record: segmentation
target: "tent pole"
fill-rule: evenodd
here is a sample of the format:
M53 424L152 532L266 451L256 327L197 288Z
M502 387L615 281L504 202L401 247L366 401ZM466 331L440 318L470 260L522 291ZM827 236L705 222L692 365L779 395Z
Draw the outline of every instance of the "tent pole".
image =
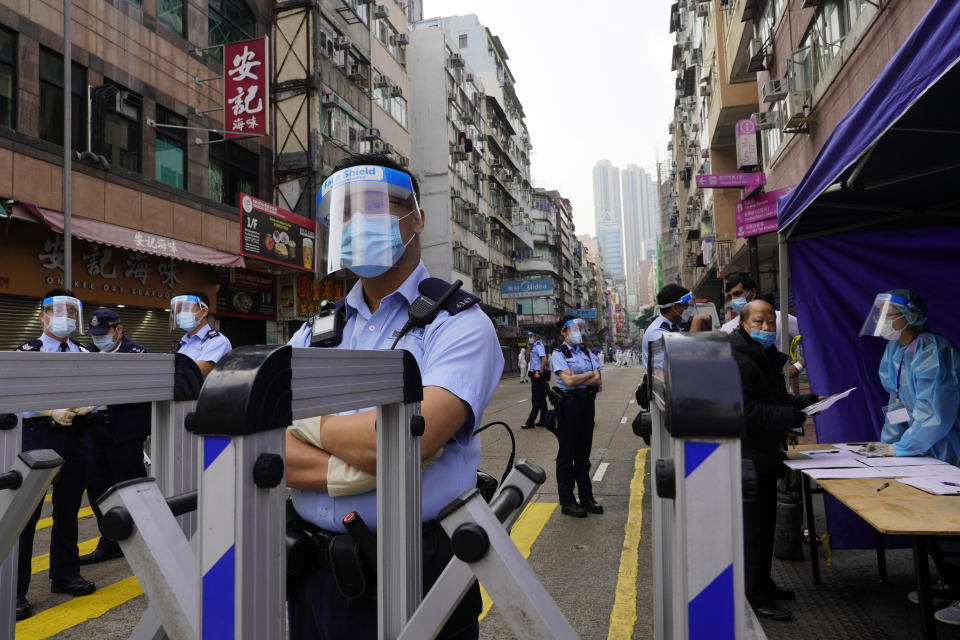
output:
M788 354L791 340L789 329L788 274L789 269L788 256L788 248L785 233L778 233L779 263L778 283L780 308L779 326L780 338L780 349L782 353ZM788 388L790 384L789 371L789 361L783 371Z
M748 247L750 271L751 277L759 288L760 285L759 264L759 257L758 240L757 236L750 236L748 239Z

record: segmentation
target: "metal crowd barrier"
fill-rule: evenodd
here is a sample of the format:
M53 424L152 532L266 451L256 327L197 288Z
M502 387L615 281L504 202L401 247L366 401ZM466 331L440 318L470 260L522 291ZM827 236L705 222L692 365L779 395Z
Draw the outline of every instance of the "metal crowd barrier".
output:
M199 440L182 428L184 414L192 405L204 378L194 362L185 356L169 354L127 354L0 352L0 474L17 472L21 477L19 488L0 491L0 559L7 558L0 566L0 640L10 640L14 637L17 561L16 540L63 460L47 451L21 452L21 412L73 407L146 402L153 402L153 423L151 442L153 467L165 494L174 495L197 488L196 464ZM179 525L187 535L191 535L197 524L187 515ZM92 502L98 496L87 496Z
M138 637L159 637L160 627L172 638L231 638L247 640L286 637L286 580L284 455L285 429L293 420L374 406L377 411L377 581L378 637L384 639L433 637L477 576L519 637L572 638L576 636L508 536L504 525L512 524L546 475L529 461L520 461L489 506L475 489L463 494L443 511L439 520L451 538L455 556L422 603L420 451L424 422L418 411L423 389L417 362L408 352L309 349L285 347L241 347L228 354L208 376L187 427L202 437L202 473L197 497L199 553L195 558L185 536L176 528L171 502L150 479L116 485L101 500L108 536L119 541L156 614L156 630Z
M745 428L739 370L725 334L669 334L650 344L649 365L652 422L652 454L655 461L654 538L654 591L655 639L660 640L699 639L764 637L745 599L742 518L742 498L751 498L751 466L742 472L741 443Z

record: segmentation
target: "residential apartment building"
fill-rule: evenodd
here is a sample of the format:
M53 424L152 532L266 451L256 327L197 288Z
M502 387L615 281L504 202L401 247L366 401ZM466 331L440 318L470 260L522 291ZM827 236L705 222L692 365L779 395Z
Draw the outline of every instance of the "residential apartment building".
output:
M639 308L649 304L646 282L650 264L656 257L656 239L659 226L658 198L654 182L644 169L629 163L620 173L623 220L623 227L627 305L630 312L636 312Z
M734 272L751 270L751 252L765 293L775 290L778 272L777 233L766 232L747 238L736 220L736 204L746 197L792 187L800 180L831 132L859 96L863 94L932 4L930 0L884 2L881 9L869 0L712 0L705 2L686 0L672 5L671 28L678 35L672 63L678 73L676 113L670 127L672 146L668 216L661 240L665 282L672 276L666 262L667 248L679 241L682 247L681 281L700 296L722 301L722 278ZM764 185L751 194L739 189L696 189L695 176L699 173L739 173L763 172ZM748 121L757 134L740 137L756 154L738 152L737 122Z
M625 270L623 248L623 224L621 206L619 169L606 160L599 160L593 171L594 211L597 237L601 247L604 271L617 281L625 282Z
M72 148L84 158L71 162L72 279L65 283L63 169L64 32L61 0L0 1L0 192L7 231L0 241L0 348L7 349L39 335L38 296L57 286L71 287L90 311L102 305L118 308L128 335L155 350L167 351L175 336L170 335L167 310L170 298L183 288L202 289L210 296L220 327L236 344L263 343L276 334L275 312L256 315L251 308L216 299L243 278L275 293L278 271L242 258L238 193L270 199L273 169L272 139L264 136L223 141L223 67L221 44L270 35L273 4L264 0L218 0L171 3L143 2L72 2L71 37ZM249 114L269 109L269 96L248 102ZM258 272L250 274L239 269L245 264Z

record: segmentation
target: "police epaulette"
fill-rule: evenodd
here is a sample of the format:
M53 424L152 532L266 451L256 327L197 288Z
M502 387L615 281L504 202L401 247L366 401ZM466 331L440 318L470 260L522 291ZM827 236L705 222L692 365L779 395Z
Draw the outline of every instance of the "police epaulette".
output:
M480 298L473 294L459 289L450 296L443 305L443 309L452 316L469 308L480 302ZM450 282L437 278L431 277L425 279L419 284L418 289L420 294L432 300L437 300L452 286Z
M23 344L17 347L14 351L39 351L42 347L42 340L36 339Z
M568 346L564 343L559 346L559 349L564 356L566 358L570 358L572 357L572 353Z
M212 330L201 340L201 344L212 338L217 337L221 335L218 331Z

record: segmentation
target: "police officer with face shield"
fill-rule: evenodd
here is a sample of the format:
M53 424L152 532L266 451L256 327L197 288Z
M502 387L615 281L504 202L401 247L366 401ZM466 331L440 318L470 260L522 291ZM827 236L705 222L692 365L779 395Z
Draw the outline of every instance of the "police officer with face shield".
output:
M589 513L602 514L604 509L594 498L589 472L591 467L589 459L591 451L594 426L596 393L602 388L601 363L583 344L581 320L568 314L558 324L564 342L551 353L550 366L557 376L557 388L562 400L557 407L557 423L558 451L556 462L556 474L561 512L565 515L583 518ZM579 503L574 497L575 485L579 498Z
M88 443L82 422L93 407L82 407L23 413L22 450L53 449L65 461L53 485L53 521L50 544L50 566L51 592L78 596L87 595L95 591L95 585L80 576L78 556L78 514L86 482ZM82 304L68 289L53 289L43 296L39 318L44 328L41 336L18 347L15 351L34 352L84 352L88 350L73 341L71 335L83 327ZM26 597L31 577L31 562L35 529L41 514L42 502L36 509L20 535L19 542L16 619L21 620L33 614Z
M176 347L177 353L181 353L193 359L205 377L216 363L233 348L228 338L219 332L212 329L206 322L209 311L209 298L204 292L191 289L171 299L170 308L170 330L174 331L178 328L186 332Z
M144 444L151 431L151 403L135 403L99 407L86 419L91 451L90 468L87 485L87 492L101 532L101 536L95 551L80 557L80 565L88 565L122 556L119 545L102 534L102 514L96 503L97 498L112 486L122 481L146 476L143 454ZM149 351L128 337L117 313L111 309L99 308L91 314L88 330L92 340L91 351L106 353L145 353Z
M709 322L709 315L695 315L693 293L680 285L671 282L662 288L657 295L657 306L659 314L644 331L642 343L642 352L641 357L645 370L648 366L648 357L649 343L658 340L664 332L674 332L683 330L681 326L689 323L689 331L701 331Z
M361 155L345 159L321 185L318 210L328 225L328 272L346 268L361 278L337 307L334 335L314 335L314 327L324 326L318 313L290 339L291 346L348 349L403 349L411 352L420 367L423 389L421 412L425 420L421 454L426 466L422 476L423 584L426 593L451 558L450 541L435 518L441 508L466 490L475 487L481 440L473 434L499 381L504 362L493 325L471 294L457 290L427 326L406 331L411 304L421 296L436 301L450 288L448 283L430 277L421 261L420 235L426 222L417 200L417 184L410 173L384 155ZM375 409L298 421L288 431L286 446L287 480L299 525L324 540L334 539L355 550L359 542L348 535L342 518L354 510L375 534L389 536L391 532L377 532L375 479L376 465ZM370 558L349 552L336 561L323 552L289 593L290 638L375 639L377 630L376 581L370 570ZM475 582L441 631L438 638L477 638L481 599ZM341 571L367 574L367 588L361 593L341 591Z
M930 455L955 465L960 463L960 353L948 339L932 331L927 316L927 305L920 296L908 290L899 289L877 295L859 335L882 337L888 341L879 368L880 381L889 394L889 401L883 411L885 416L881 432L881 443L871 445L868 449L886 456L909 456Z

